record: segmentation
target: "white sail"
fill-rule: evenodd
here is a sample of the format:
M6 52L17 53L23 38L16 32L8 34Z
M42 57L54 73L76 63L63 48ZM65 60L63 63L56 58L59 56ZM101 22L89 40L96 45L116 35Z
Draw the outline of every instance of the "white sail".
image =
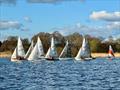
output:
M67 41L65 46L60 55L59 58L63 58L67 57L68 44L68 41Z
M51 57L49 56L53 56L51 54L51 50L50 49L52 48L49 48L45 57L46 58Z
M80 57L86 58L90 58L91 57L91 53L90 46L88 41L84 36L84 38L81 50L82 54L82 56Z
M28 58L28 60L36 60L40 58L42 58L43 60L44 56L44 52L42 43L39 37L38 36L37 42L30 55Z
M18 56L20 57L24 57L25 55L25 54L22 42L19 36L18 40L17 47Z
M112 57L110 58L115 57L114 54L114 52L111 45L109 45L108 57Z
M76 61L78 59L79 60L80 59L91 58L91 52L89 43L85 37L83 37L83 41L82 46L79 51L76 57L75 56Z
M75 56L76 61L78 58L78 61L81 57L81 48L80 48L78 53L76 57Z
M39 37L38 36L37 44L38 42L38 46L39 56L38 55L39 58L44 57L45 54L44 53L43 46L41 41Z
M33 49L31 53L28 58L28 60L34 60L38 59L38 52L39 54L38 49L38 44L37 42Z
M51 50L50 48L51 52L52 57L53 57L57 58L58 56L55 45L54 38L52 36L51 45Z
M57 58L58 56L55 45L54 38L52 36L51 43L51 47L49 48L47 53L45 57L48 58Z
M17 49L16 47L11 57L12 60L13 58L16 59L17 57Z
M50 54L50 48L49 48L45 56L45 58L48 58Z
M33 41L32 41L30 46L24 58L26 58L27 59L32 51L34 47L33 46Z

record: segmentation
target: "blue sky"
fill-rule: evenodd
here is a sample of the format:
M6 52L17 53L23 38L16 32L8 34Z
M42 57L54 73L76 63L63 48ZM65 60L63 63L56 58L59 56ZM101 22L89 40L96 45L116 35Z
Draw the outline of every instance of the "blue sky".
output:
M74 1L68 0L0 0L1 1L0 8L0 35L1 33L0 39L4 39L8 36L11 35L24 37L31 38L31 37L39 32L49 32L58 31L64 35L70 34L75 32L79 32L81 34L89 34L93 36L100 36L104 37L113 36L120 36L120 0L72 0Z

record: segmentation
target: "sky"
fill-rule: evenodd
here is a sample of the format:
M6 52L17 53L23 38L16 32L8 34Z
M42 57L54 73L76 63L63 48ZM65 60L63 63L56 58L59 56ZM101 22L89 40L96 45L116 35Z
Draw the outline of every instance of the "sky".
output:
M25 38L30 38L36 34L40 32L47 32L51 33L55 31L59 31L61 34L66 35L71 34L75 32L77 32L83 35L88 34L92 36L98 37L102 37L106 38L110 36L112 36L116 38L120 37L120 0L0 0L0 40L4 40L5 39L9 36L19 36Z

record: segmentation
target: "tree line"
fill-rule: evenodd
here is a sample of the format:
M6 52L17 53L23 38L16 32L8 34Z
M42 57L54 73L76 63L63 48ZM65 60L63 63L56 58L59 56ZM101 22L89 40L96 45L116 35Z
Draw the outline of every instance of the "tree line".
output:
M64 47L66 43L66 40L68 40L70 44L71 48L72 54L74 57L78 52L78 51L80 48L81 47L83 38L81 34L77 33L69 34L71 35L64 36L58 32L56 30L55 32L51 34L49 33L41 32L35 35L30 39L33 40L34 44L36 43L37 39L38 35L39 36L41 40L43 45L44 51L46 53L50 45L51 39L51 37L54 37L55 38L55 42L57 49L59 55L60 53ZM104 53L108 52L108 46L111 45L112 45L113 48L115 52L120 52L120 39L116 40L116 42L113 42L111 38L111 41L105 42L103 43L101 38L91 37L93 36L87 35L86 36L89 41L90 45L90 47L92 52L102 53L106 52ZM13 51L15 48L17 44L17 41L18 37L16 36L9 36L7 39L2 42L0 40L0 52L8 51L13 52ZM28 38L26 38L22 39L22 40L25 51L26 53L30 45L30 42Z

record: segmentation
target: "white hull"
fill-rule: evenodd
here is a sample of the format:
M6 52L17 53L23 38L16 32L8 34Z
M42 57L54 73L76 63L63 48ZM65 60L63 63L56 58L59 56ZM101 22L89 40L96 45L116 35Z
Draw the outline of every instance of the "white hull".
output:
M37 58L40 59L45 59L45 57L39 57L41 58Z
M17 59L12 59L11 57L11 61L14 62L21 61Z
M45 57L41 57L39 58L37 59L39 60L45 60Z
M88 61L86 60L92 60L96 58L83 58L85 59L80 58L76 58L74 59L79 61L80 60Z
M73 60L73 58L59 58L59 60Z
M28 61L36 61L45 60L45 57L40 57L42 58L32 59L28 59Z
M20 62L25 60L21 60L14 58L13 60L11 57L11 61L14 62Z
M11 58L11 61L23 61L28 60L23 57L18 56L17 58Z

